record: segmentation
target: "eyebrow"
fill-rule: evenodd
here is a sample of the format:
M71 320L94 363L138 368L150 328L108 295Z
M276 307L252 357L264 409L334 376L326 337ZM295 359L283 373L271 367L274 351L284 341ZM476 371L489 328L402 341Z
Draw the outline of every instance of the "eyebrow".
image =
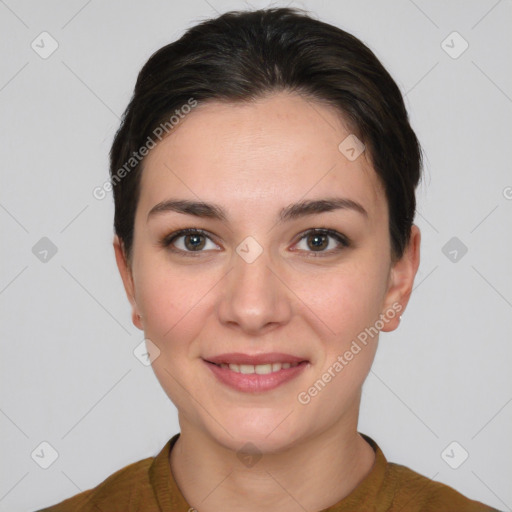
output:
M368 213L364 207L359 203L351 199L335 197L315 200L305 200L286 206L279 212L278 219L280 223L297 219L306 216L339 210L351 210L362 214L365 218L369 217ZM150 210L147 216L147 220L154 215L170 211L202 218L209 218L225 222L228 221L228 216L225 210L218 205L201 201L181 200L168 199L157 204Z

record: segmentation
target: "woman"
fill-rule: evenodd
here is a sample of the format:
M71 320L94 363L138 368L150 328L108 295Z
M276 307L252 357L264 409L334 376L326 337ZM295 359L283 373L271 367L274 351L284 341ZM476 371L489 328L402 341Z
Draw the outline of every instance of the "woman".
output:
M111 182L115 199L115 254L136 326L145 332L148 355L159 382L179 411L180 433L171 438L157 456L126 466L95 487L46 510L55 512L68 510L213 511L225 510L346 511L488 511L492 509L401 465L389 463L375 441L357 431L361 391L375 355L379 333L396 329L409 300L420 257L420 231L414 223L415 191L421 172L421 150L408 118L399 88L371 51L352 35L290 8L230 13L194 26L179 40L157 51L143 67L111 151Z

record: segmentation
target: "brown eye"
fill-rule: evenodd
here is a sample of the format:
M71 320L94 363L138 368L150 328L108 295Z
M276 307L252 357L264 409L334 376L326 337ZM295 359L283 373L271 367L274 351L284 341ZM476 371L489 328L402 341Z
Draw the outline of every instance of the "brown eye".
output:
M343 235L333 230L319 229L315 229L304 233L299 241L299 249L306 252L324 254L322 253L330 254L339 251L345 247L349 247L350 244L347 238Z
M208 235L200 230L188 228L190 229L180 230L165 237L161 242L162 246L170 249L171 251L184 254L199 253L205 252L210 249L217 249L218 247L211 239Z
M314 233L307 235L307 241L308 247L315 251L319 251L325 249L329 244L328 235L321 233Z
M204 236L200 234L194 234L190 235L183 235L184 240L184 244L187 249L191 251L201 250L205 245Z

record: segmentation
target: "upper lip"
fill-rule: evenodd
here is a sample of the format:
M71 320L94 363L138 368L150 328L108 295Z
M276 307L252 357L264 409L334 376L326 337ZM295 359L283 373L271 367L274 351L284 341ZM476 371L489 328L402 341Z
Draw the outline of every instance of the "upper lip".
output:
M203 358L207 361L217 364L239 364L256 365L278 363L299 363L307 360L304 358L282 353L271 353L252 355L240 353L228 353L206 358Z

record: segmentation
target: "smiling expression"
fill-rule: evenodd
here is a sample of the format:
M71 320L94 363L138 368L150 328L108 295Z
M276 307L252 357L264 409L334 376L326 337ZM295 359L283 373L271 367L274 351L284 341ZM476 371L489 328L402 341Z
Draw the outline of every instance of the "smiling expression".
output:
M337 147L350 133L335 109L294 94L278 93L250 103L202 103L145 158L136 213L130 273L125 273L117 256L134 312L134 322L161 351L152 364L158 380L179 411L181 424L199 430L234 450L247 440L268 451L293 445L345 421L356 422L361 388L374 358L378 336L368 343L307 406L298 402L297 395L308 388L349 349L353 340L398 300L405 307L406 299L393 284L388 211L384 190L365 153L352 162ZM398 321L394 318L383 330L394 330Z

